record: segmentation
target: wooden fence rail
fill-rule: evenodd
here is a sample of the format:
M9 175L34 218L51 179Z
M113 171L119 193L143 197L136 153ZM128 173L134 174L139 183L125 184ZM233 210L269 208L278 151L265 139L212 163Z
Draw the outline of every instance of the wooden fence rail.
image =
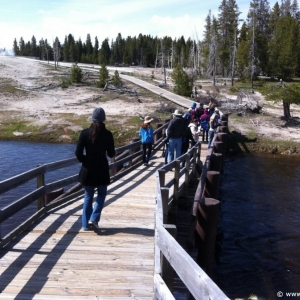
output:
M31 222L27 220L25 221L26 225L22 223L19 227L19 230L14 230L5 237L3 239L0 231L0 250L18 234L21 232L20 228L25 229L34 221L48 211L49 207L53 208L69 200L70 197L60 197L60 201L46 204L45 199L46 195L58 189L78 182L78 174L46 184L44 177L46 173L67 167L77 164L79 165L77 158L72 158L41 165L33 169L0 182L0 195L19 186L28 182L33 179L37 178L37 189L17 200L0 209L0 230L1 228L1 224L9 218L32 203L38 200L38 213L33 217ZM116 149L116 156L109 164L109 168L112 174L111 179L112 182L117 180L124 176L140 165L142 157L141 143L139 139L139 140ZM153 154L154 154L161 149L164 142L162 135L168 124L167 123L159 126L154 132L155 142L153 149ZM75 186L77 187L66 192L69 196L70 191L77 192L77 196L83 195L83 190L80 184ZM127 153L125 157L121 156L123 152ZM119 168L118 172L113 171ZM123 166L128 163L127 167Z
M205 203L205 192L207 179L207 175L210 169L211 157L214 153L214 146L209 150L203 166L200 166L200 159L201 144L196 144L190 151L174 161L158 170L156 174L156 182L157 186L156 193L156 215L155 238L155 263L154 286L155 295L157 299L175 299L172 294L173 284L172 270L174 270L181 279L195 299L229 299L219 288L208 275L185 251L176 241L176 225L165 224L167 222L176 224L177 207L179 196L184 192L184 188L188 186L188 182L197 170L201 169L199 182L194 199L194 205L192 209L192 214L196 220L193 226L193 234L196 227L197 220L200 205ZM166 183L166 173L174 168L174 177ZM214 145L218 143L218 134L215 134L212 144ZM180 170L180 164L185 161L185 167ZM185 175L185 180L179 180ZM215 234L213 227L211 235ZM210 253L214 252L209 248ZM173 188L173 193L169 194Z

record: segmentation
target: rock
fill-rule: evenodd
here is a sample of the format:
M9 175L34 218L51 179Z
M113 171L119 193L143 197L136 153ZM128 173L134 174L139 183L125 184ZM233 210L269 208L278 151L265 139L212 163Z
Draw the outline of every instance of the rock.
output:
M18 136L23 136L24 134L24 133L16 131L15 132L14 130L13 135Z

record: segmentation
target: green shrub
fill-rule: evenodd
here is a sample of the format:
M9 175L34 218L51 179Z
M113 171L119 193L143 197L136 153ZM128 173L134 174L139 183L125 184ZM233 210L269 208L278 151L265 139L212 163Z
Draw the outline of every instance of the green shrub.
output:
M105 64L103 63L99 71L99 81L97 83L97 87L101 88L105 87L106 82L109 78L109 73L107 68Z
M72 67L71 71L70 80L71 83L80 83L82 80L83 75L82 72L81 68L76 64L75 63Z
M116 70L112 79L112 83L114 86L119 87L121 84L121 79L117 70Z

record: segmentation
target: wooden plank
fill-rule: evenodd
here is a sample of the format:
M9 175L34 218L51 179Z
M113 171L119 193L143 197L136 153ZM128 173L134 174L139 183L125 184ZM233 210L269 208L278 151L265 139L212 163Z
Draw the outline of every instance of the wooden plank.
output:
M209 277L184 250L176 241L163 227L157 227L158 235L158 245L160 249L164 255L168 260L178 275L187 287L192 294L196 299L223 299L230 300ZM169 249L176 249L176 251L172 251Z
M154 287L156 298L162 300L170 300L174 299L175 300L174 296L172 294L159 274L155 274L154 279Z
M66 296L70 299L87 299L92 297L102 299L123 299L127 298L146 299L154 299L154 250L156 246L154 234L156 201L155 192L157 184L155 169L164 165L164 158L157 157L150 161L150 167L140 166L119 180L109 185L108 193L99 225L101 229L97 232L84 232L81 228L81 219L83 200L82 196L78 197L77 201L70 201L69 205L63 204L50 210L47 217L39 219L38 223L16 238L14 243L8 245L1 251L0 280L0 299L15 299L16 295L22 295L22 299L45 299L62 299ZM174 172L166 172L166 180L174 176ZM184 182L184 178L179 178L179 186ZM155 276L159 283L159 275L155 275ZM159 271L159 267L155 265L155 269ZM172 187L169 193L173 193Z

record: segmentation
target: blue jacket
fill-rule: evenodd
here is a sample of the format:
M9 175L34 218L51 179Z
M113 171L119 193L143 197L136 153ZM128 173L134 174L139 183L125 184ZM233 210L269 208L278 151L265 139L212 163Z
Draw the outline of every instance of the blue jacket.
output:
M139 134L140 138L141 136L141 143L144 144L149 143L153 144L154 142L154 138L153 129L151 125L144 124L140 127Z

